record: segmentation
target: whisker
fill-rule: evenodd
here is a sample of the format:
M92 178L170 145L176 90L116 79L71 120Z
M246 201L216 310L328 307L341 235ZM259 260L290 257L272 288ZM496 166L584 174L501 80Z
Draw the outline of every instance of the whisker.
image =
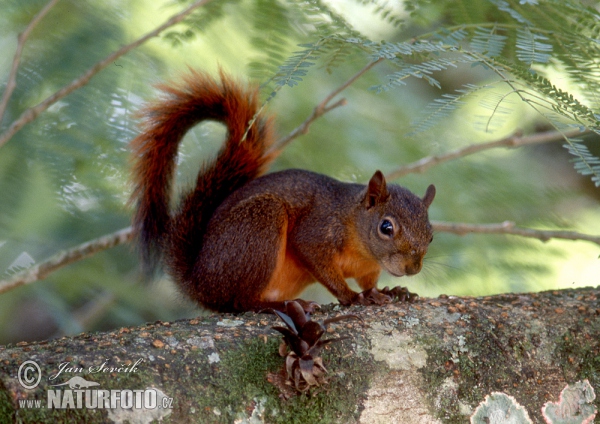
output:
M460 270L461 268L457 266L450 265L446 263L442 262L434 261L427 261L426 264L429 265L434 265L436 266L449 268L455 270Z

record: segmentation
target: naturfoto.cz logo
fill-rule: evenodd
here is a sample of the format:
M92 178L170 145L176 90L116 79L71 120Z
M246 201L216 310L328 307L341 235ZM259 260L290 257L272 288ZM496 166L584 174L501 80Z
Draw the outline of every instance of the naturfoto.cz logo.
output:
M61 409L99 409L118 410L141 409L146 410L161 409L170 410L161 415L169 415L173 400L158 389L149 387L145 389L135 390L128 389L118 390L110 390L99 388L100 384L78 375L72 377L62 382L56 378L71 373L84 373L84 368L71 366L70 362L64 362L59 365L59 371L48 378L51 383L47 389L46 408ZM29 360L20 365L18 372L18 379L21 386L29 391L35 389L41 381L42 375L40 367L35 361ZM98 366L92 366L87 369L88 373L86 377L99 373L134 373L138 371L136 367L142 363L144 359L138 359L133 365L122 367L109 367L106 361ZM19 399L20 408L42 408L42 401L38 399Z
M22 387L26 389L33 389L38 386L41 380L41 370L38 364L33 361L29 360L22 363L18 371L18 376L19 382Z

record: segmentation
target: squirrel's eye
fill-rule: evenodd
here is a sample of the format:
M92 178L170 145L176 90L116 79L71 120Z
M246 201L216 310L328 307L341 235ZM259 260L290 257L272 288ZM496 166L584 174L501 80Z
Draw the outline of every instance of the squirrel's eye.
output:
M393 224L388 220L386 219L381 222L380 226L380 230L383 235L390 237L392 237L394 233L394 229Z

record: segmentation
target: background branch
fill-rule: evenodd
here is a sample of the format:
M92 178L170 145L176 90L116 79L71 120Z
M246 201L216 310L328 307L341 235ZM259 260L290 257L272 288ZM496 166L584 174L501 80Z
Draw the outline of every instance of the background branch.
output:
M132 228L128 227L113 233L87 242L66 251L61 252L27 270L21 272L6 280L0 281L0 294L22 285L26 285L45 278L51 273L65 266L93 255L107 249L130 242L133 238ZM600 245L600 236L586 234L570 231L537 230L519 227L513 221L505 221L501 223L485 224L454 223L450 222L432 221L432 226L436 232L446 232L462 236L471 233L512 235L537 239L545 242L551 239L579 240L588 241Z
M67 265L93 255L101 251L129 242L133 237L132 227L128 227L113 233L87 242L68 250L59 252L50 258L22 272L16 274L12 277L6 280L0 281L0 294L14 288L46 278L49 274Z
M269 153L275 150L281 150L283 149L296 138L307 133L311 124L320 117L331 110L346 104L346 100L342 98L334 104L330 105L329 104L333 99L336 96L352 84L359 78L368 71L384 59L379 59L369 63L349 79L333 91L314 108L312 114L299 126L293 130L286 136L277 141L270 151Z
M560 141L572 137L584 135L590 132L583 132L577 129L566 132L554 131L543 132L524 136L520 133L516 133L508 137L498 140L485 143L475 144L440 155L426 157L407 165L401 167L393 171L386 175L386 179L394 180L410 173L422 173L434 166L448 161L457 159L486 150L502 147L509 148L515 148L527 145Z
M447 232L459 235L465 235L469 233L492 234L499 234L514 235L537 239L545 242L551 239L582 240L591 242L600 245L600 236L591 235L570 231L537 230L527 228L517 227L515 222L509 221L505 221L501 223L487 224L452 223L448 222L432 221L432 225L435 231Z
M23 127L35 119L53 104L79 88L87 84L92 77L111 64L117 59L132 50L136 48L151 38L157 36L166 29L180 22L193 11L197 8L208 3L211 0L200 0L193 4L183 11L173 16L163 24L135 41L123 47L110 55L92 67L80 77L58 91L37 105L28 109L21 114L0 137L0 148L15 134Z
M52 0L46 4L46 5L31 21L27 26L23 32L19 34L17 46L6 87L0 102L0 123L2 122L7 105L16 86L16 76L20 61L24 45L30 34L35 27L59 0Z

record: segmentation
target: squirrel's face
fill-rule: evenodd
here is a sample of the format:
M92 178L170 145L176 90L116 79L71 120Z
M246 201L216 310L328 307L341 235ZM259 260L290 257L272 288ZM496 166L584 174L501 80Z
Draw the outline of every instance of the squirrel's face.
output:
M422 199L415 195L405 188L393 185L388 188L382 174L378 170L370 180L365 199L366 212L369 229L367 245L372 254L386 271L395 276L413 275L418 273L422 267L423 259L433 238L433 233L428 218L428 208L435 195L435 187L431 185Z
M383 268L391 274L398 277L406 275L412 275L416 274L421 270L423 259L430 243L433 239L432 231L426 216L424 220L420 219L419 222L413 221L409 223L400 223L393 215L384 215L379 221L377 228L377 240L373 240L373 251Z

